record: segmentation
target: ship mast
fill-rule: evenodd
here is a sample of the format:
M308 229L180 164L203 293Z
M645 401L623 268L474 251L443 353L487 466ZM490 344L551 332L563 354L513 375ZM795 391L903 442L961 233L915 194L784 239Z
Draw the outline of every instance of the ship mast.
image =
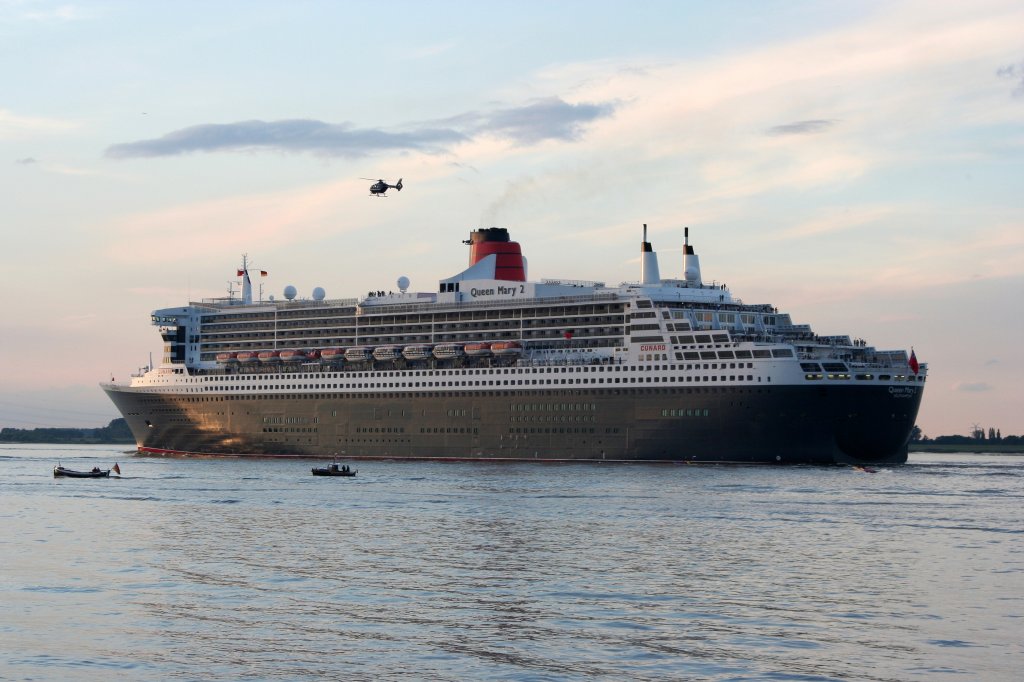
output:
M242 305L252 305L252 285L247 266L247 254L243 254L243 265L239 273L243 278L242 289Z

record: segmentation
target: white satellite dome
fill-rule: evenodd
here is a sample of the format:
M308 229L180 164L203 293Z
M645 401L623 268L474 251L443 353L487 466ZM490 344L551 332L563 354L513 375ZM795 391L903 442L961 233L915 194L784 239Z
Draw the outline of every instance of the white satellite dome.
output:
M318 301L322 301L325 299L326 293L324 288L318 286L313 289L312 296L314 300Z
M399 277L397 281L397 285L399 289L402 293L405 293L411 283L408 277L403 275Z
M283 293L286 299L290 300L288 301L294 300L297 294L297 290L295 286L291 285L287 285L285 288Z

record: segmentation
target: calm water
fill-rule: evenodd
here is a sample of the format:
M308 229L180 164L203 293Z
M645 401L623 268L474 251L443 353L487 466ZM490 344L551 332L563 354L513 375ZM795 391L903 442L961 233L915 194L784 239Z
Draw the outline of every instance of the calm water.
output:
M631 680L1018 680L1024 660L1024 457L916 454L908 465L867 474L850 469L639 465L518 465L364 462L356 479L311 477L309 461L141 459L110 447L0 446L0 679L64 679ZM50 469L59 461L73 469L121 464L124 479L54 480Z

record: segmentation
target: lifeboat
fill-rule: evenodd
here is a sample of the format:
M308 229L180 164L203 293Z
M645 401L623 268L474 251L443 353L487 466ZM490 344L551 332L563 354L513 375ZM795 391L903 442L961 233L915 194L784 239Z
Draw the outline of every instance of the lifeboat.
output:
M319 360L321 357L321 351L317 349L314 349L306 351L306 355L308 359L312 361Z
M496 356L510 356L523 354L523 346L517 341L500 341L491 344L491 352Z
M397 359L402 356L402 349L398 346L378 346L373 352L373 358L379 361L392 361Z
M279 357L282 362L298 362L305 361L307 358L306 351L293 349L281 350Z
M237 352L223 352L216 354L216 362L223 364L237 362Z
M239 363L250 363L258 361L259 357L257 351L242 351L238 352L236 358Z
M365 362L371 359L373 350L372 347L352 347L345 350L344 355L345 362Z
M264 351L260 351L258 355L259 361L263 363L271 363L279 361L280 357L280 351L274 350L268 350Z
M409 361L413 361L424 360L431 356L431 345L417 344L413 345L407 346L402 350L402 354L405 359Z
M344 358L345 350L338 348L327 348L320 351L320 357L325 362L329 362L342 361Z
M451 359L463 356L465 354L463 344L459 343L445 343L434 346L433 353L434 357L440 360Z
M466 355L472 357L480 357L488 355L491 353L491 342L474 342L465 344L464 350Z

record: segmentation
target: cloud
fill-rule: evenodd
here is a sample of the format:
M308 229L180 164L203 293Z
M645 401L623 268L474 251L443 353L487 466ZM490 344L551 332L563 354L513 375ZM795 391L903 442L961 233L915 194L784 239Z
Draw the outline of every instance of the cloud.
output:
M0 19L20 21L28 21L41 23L77 21L86 17L81 8L70 4L63 4L48 8L37 9L38 3L23 3L16 0L14 2L0 3Z
M821 133L826 131L835 125L836 121L827 119L816 119L812 120L806 120L775 126L765 131L765 134L771 136L816 134Z
M31 157L27 157L15 160L15 163L22 165L30 165L38 163L38 161Z
M960 392L985 392L990 391L994 388L987 383L981 382L970 383L966 382L961 382L954 385L954 390Z
M615 105L611 103L596 104L590 103L571 104L555 97L535 101L525 106L502 109L482 115L476 132L492 134L501 137L506 137L520 144L533 144L550 139L569 141L575 141L580 138L585 124L610 115L615 111Z
M359 129L349 123L335 124L309 119L270 121L253 120L226 124L201 124L171 132L159 138L111 145L104 155L115 159L167 156L196 152L272 150L280 152L311 153L323 156L356 158L379 152L412 151L438 154L480 135L495 135L526 146L550 139L572 141L579 140L585 124L612 113L613 104L568 103L558 98L546 98L526 105L487 112L471 112L430 124L423 124L405 132L392 132L380 129Z
M1017 81L1017 85L1012 94L1015 97L1024 96L1024 62L1017 64L1010 64L1002 66L997 69L996 75L1001 78L1006 78Z
M76 128L76 124L61 120L36 117L19 116L7 110L0 109L0 139L9 138L17 138L31 135L63 133Z
M435 152L441 151L465 139L461 133L451 130L425 128L407 132L390 132L378 129L358 129L347 123L333 124L307 119L268 121L255 120L226 124L206 124L193 126L168 133L160 138L113 145L107 149L105 155L111 159L168 156L192 152L241 151L264 149L282 152L310 152L321 155L356 158L380 151L414 151Z

